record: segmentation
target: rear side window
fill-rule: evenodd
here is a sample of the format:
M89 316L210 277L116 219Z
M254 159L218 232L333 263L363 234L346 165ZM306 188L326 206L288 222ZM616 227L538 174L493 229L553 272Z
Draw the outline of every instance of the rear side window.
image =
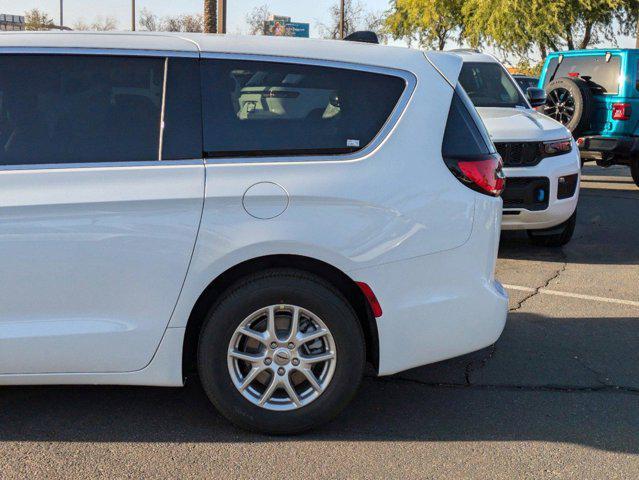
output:
M455 90L451 104L443 139L442 154L443 158L462 158L489 154L495 152L494 146L489 138L482 121L463 89L459 85Z
M405 80L394 76L355 70L288 63L230 60L206 60L203 65L202 76L204 131L204 150L208 157L230 157L310 155L351 153L366 147L380 131L397 104L406 86Z
M610 56L607 62L605 53L600 55L591 55L578 57L564 56L562 62L558 64L558 57L554 57L549 60L544 81L544 88L551 79L555 79L563 77L579 77L583 78L588 77L595 86L601 89L602 93L618 93L619 89L620 69L620 57L616 55Z
M0 165L146 161L162 159L201 157L201 120L198 66L196 60L135 57L75 55L0 55ZM162 112L164 91L169 89L176 95L168 95L164 118ZM162 130L164 153L160 154L160 139Z

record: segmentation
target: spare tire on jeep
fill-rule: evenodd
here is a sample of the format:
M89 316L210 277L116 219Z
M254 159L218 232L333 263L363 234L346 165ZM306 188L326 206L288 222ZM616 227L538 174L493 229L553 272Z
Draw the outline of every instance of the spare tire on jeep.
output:
M547 97L547 102L544 108L544 113L565 125L576 138L589 128L593 104L593 94L587 82L583 79L577 78L562 77L551 81L546 85Z

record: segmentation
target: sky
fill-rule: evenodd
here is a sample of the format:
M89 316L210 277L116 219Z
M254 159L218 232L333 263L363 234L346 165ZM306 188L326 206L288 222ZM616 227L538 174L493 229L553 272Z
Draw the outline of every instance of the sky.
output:
M317 23L328 23L330 6L337 0L228 0L228 33L242 33L246 30L245 17L253 8L266 4L274 14L292 17L293 21L306 22L311 23L311 36L318 36ZM129 29L131 22L131 0L64 0L64 20L66 25L72 26L78 19L90 24L96 17L114 17L118 23L118 29ZM146 8L160 17L184 14L201 13L203 0L136 0L136 11ZM60 0L0 0L0 14L21 14L33 8L38 8L46 12L58 23ZM361 0L367 11L378 12L389 8L389 0ZM618 41L619 46L634 48L634 38L620 37ZM451 44L449 48L453 48L457 45Z
M289 16L295 21L311 23L313 34L317 35L316 24L320 22L327 23L329 8L336 0L227 0L228 16L228 33L236 33L240 29L245 28L245 15L255 7L268 4L273 14ZM113 17L118 21L119 29L131 28L131 0L64 0L64 24L72 26L79 18L89 23L97 16ZM136 0L136 11L146 8L160 17L171 15L198 13L202 11L203 0ZM0 0L0 13L21 15L32 8L38 8L48 13L58 24L60 0ZM388 9L389 0L364 0L360 2L370 11L382 11Z

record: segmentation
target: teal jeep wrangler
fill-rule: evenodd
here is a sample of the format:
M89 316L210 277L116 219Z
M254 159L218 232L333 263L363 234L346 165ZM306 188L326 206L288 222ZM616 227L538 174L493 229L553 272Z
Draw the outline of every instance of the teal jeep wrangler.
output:
M539 81L539 86L547 91L547 104L541 108L543 112L564 124L572 133L580 149L582 161L596 161L598 165L605 167L616 164L629 165L634 182L639 186L639 49L611 49L607 50L580 50L551 53L546 59Z

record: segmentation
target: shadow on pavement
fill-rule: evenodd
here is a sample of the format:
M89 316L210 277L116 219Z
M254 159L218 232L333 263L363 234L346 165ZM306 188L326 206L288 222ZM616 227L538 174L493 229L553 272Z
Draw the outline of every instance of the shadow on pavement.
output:
M499 258L508 259L560 262L567 261L572 263L621 265L639 265L639 189L633 186L632 191L599 188L595 189L586 188L583 184L578 206L577 225L572 241L562 248L537 247L530 243L525 231L502 231L499 253Z
M129 387L8 387L0 389L0 441L51 442L267 442L296 440L315 441L524 441L569 442L609 451L639 453L639 395L629 390L617 391L612 387L597 390L601 384L594 380L593 387L563 387L555 383L563 374L570 384L584 385L581 378L570 381L571 371L577 378L585 373L571 357L574 353L561 347L571 337L584 360L597 355L600 368L614 372L623 362L626 375L639 375L637 358L638 318L572 318L556 319L515 312L510 317L507 330L494 351L484 351L384 378L366 378L355 400L338 419L323 427L300 437L268 437L237 430L225 421L210 405L196 379L190 379L184 389ZM464 373L470 367L473 373L470 386L464 384Z

